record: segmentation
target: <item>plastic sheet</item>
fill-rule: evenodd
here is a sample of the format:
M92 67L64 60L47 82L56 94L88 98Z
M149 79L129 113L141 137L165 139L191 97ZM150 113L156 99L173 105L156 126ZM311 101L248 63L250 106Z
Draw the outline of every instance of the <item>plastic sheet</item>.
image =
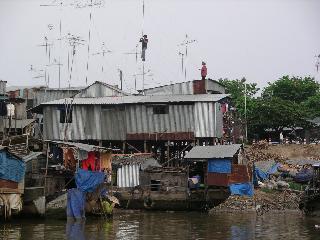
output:
M82 169L78 169L77 173L75 175L75 179L78 190L79 189L84 192L93 192L97 187L99 185L104 182L105 174L102 172L87 171Z
M269 177L268 173L265 172L254 166L253 178L253 182L255 186L258 186L258 181L261 181L262 182L266 180L267 178L268 180L268 175Z
M231 160L227 159L215 159L213 160L208 160L208 172L215 173L231 173Z
M278 167L282 166L281 165L280 163L275 163L269 170L268 168L267 174L273 174L277 172L278 171Z
M246 195L252 197L254 193L254 189L252 183L238 183L234 184L231 184L229 187L232 196L233 195L237 195L242 196Z
M85 217L85 193L84 193L78 189L73 188L73 189L68 190L67 201L67 217L72 217L78 219L86 218Z
M24 179L25 169L25 164L23 161L16 158L7 152L5 151L1 151L0 154L0 179L11 180L9 181L19 182Z
M311 169L303 169L295 175L294 180L295 182L300 183L306 183L310 181L313 177L313 170Z

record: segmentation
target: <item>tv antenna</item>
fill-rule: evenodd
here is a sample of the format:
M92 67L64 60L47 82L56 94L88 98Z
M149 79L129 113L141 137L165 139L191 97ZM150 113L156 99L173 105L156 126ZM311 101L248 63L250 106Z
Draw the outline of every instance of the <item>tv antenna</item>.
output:
M320 54L315 56L316 60L315 66L316 68L317 74L319 72L320 66Z
M108 54L112 53L112 51L108 49L106 49L105 44L105 42L102 43L101 51L99 52L94 53L91 55L95 56L99 55L104 58L106 54ZM102 74L104 71L104 69L103 62L101 68Z
M145 73L144 68L143 66L143 68L142 71L143 69L142 73L133 74L132 76L134 76L135 82L135 91L137 91L137 76L142 76L143 80L142 84L143 86L143 95L144 93L144 82L145 76L150 77L148 76L153 76L153 74L149 68Z
M182 70L182 74L184 74L184 77L186 80L187 76L187 70L185 66L184 67L186 58L187 60L188 54L188 47L189 45L194 43L197 42L195 39L190 39L187 33L184 40L182 43L181 43L177 45L181 47L185 47L185 49L184 54L182 51L178 54L181 55L181 62Z
M136 64L138 61L138 54L141 54L141 52L138 52L138 44L136 44L135 49L134 51L128 52L123 53L123 54L128 55L135 55Z

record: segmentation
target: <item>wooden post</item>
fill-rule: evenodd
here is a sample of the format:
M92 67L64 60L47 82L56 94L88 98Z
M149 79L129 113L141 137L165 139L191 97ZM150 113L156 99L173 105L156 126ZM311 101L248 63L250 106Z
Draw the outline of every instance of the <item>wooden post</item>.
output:
M169 166L170 154L170 142L168 139L167 144L167 158L168 164Z
M123 141L122 144L123 154L127 153L126 152L126 141Z
M49 142L47 143L46 158L46 166L44 180L44 198L46 195L46 184L47 180L46 177L47 179L48 168L49 152Z
M148 141L144 140L144 153L147 153L148 151L147 146L147 142Z

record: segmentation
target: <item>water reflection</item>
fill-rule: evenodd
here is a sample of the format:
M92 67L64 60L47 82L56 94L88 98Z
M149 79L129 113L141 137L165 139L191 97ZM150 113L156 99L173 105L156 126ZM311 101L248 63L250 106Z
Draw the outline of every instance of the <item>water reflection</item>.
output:
M47 219L45 220L35 220L26 219L0 225L0 239L33 239L31 240L44 239L48 240L55 239L85 240L98 239L123 239L127 240L136 239L222 239L236 240L259 239L319 239L320 232L314 228L314 225L320 223L320 218L307 218L298 213L269 213L258 218L254 213L250 214L238 213L239 214L221 213L217 213L210 215L200 213L168 212L122 212L116 215L112 220L94 219L90 219L80 222Z
M68 218L66 226L66 235L67 239L74 240L85 240L85 221L77 221L69 220Z

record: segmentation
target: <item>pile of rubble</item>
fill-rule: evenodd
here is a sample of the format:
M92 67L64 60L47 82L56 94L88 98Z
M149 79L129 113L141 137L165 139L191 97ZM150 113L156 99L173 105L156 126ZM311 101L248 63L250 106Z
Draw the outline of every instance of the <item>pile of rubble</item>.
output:
M249 162L264 161L273 160L277 162L283 162L288 159L287 158L281 155L276 154L268 152L263 151L263 149L256 147L252 147L248 149L247 148L246 155L249 160Z
M213 212L221 212L254 211L259 215L261 215L271 210L299 210L299 204L301 193L297 191L289 190L289 189L282 191L274 190L276 191L266 192L259 189L255 191L254 197L238 196L231 196L224 202L211 210Z

